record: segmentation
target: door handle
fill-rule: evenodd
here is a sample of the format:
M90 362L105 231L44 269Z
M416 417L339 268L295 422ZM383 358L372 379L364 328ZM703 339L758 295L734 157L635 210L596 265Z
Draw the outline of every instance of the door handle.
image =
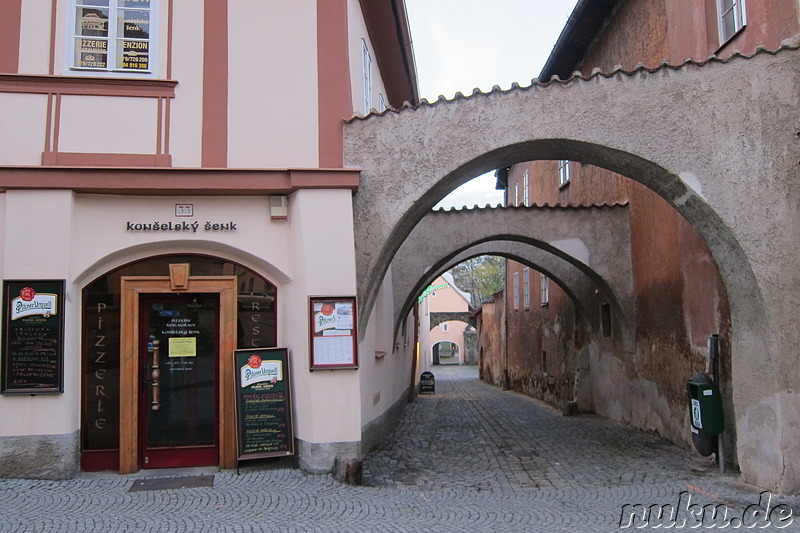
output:
M152 395L151 410L156 411L160 408L160 385L159 381L160 375L159 358L160 346L159 348L160 340L152 340L152 363L150 375L152 380L145 382L151 385Z

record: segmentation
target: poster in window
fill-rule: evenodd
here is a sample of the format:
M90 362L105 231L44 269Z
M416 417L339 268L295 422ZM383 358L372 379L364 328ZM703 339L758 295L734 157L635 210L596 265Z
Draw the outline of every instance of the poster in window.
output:
M108 41L103 39L98 39L76 38L76 63L78 67L87 68L107 68L108 45Z
M4 315L2 338L2 376L0 391L5 394L63 393L64 280L26 280L21 281L4 281L3 288Z
M150 34L150 15L148 10L125 9L120 11L120 34L122 38L118 40L118 63L124 69L149 70ZM125 5L140 7L149 7L149 2L134 2L130 0L126 0Z
M150 35L150 20L149 11L143 10L137 10L125 9L120 12L120 17L122 26L121 36L127 39L149 39Z
M123 69L145 70L149 69L149 42L145 41L138 41L122 40L121 59L120 63Z
M310 297L310 369L358 369L357 354L356 325L356 297Z

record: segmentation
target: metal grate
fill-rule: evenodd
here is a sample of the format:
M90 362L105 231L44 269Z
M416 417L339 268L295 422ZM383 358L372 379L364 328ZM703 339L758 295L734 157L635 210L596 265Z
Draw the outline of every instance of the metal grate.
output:
M145 478L135 480L129 491L130 492L163 490L192 488L213 487L214 479L214 475L202 475L198 476L169 477L159 478Z

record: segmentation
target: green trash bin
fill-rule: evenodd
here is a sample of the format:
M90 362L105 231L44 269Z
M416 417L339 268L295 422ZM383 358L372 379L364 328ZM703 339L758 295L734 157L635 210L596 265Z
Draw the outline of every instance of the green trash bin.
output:
M693 444L702 455L707 456L717 451L717 436L724 431L724 415L721 394L718 387L708 375L701 373L696 373L687 382L687 394Z

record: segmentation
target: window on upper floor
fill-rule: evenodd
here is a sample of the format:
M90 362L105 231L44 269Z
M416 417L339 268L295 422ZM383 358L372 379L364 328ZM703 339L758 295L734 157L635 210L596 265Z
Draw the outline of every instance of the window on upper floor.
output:
M449 326L447 323L443 323L442 322L441 327L442 332L448 332L449 330Z
M530 268L525 267L527 268L523 268L523 307L526 311L530 309Z
M746 22L746 15L745 0L717 0L720 45L723 45L745 26Z
M74 8L72 13L69 51L71 55L68 63L71 70L80 70L108 72L132 72L148 74L155 72L155 46L153 39L158 0L74 0Z
M570 165L568 160L558 160L559 183L559 187L564 186L569 183L571 178L570 173Z
M545 306L549 304L549 278L545 274L541 274L541 305Z
M519 204L519 184L515 182L514 189L514 206L518 206Z
M364 101L364 115L368 114L372 108L372 77L371 73L372 69L372 59L366 42L362 37L362 69L363 71L362 86Z
M529 204L529 175L527 170L526 170L523 177L523 204L528 207Z

